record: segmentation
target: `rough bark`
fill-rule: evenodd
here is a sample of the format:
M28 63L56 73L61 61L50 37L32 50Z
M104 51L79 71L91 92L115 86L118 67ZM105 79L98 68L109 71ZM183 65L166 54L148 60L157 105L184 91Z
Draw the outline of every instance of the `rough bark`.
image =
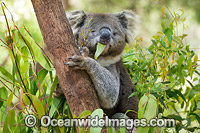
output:
M92 111L100 107L94 88L91 81L89 77L85 71L74 71L68 68L68 66L63 64L69 61L68 58L75 54L79 54L79 52L75 45L75 40L70 26L67 19L62 5L61 0L32 0L32 2L34 9L43 37L45 43L49 52L53 57L54 66L56 70L60 85L62 89L70 107L71 111L73 115L78 116L85 110L89 110Z

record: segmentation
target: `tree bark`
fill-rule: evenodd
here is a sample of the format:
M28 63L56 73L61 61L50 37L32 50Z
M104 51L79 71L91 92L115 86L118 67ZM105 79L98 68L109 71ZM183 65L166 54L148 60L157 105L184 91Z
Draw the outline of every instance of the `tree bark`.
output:
M64 10L70 9L69 8L70 6L69 1L70 0L62 0L62 4L64 8Z
M43 36L44 41L50 54L53 56L53 60L54 66L56 70L60 85L62 89L70 107L73 117L74 115L77 117L85 110L93 111L100 107L95 90L90 78L85 71L78 70L74 71L68 68L68 66L63 64L69 61L67 59L75 54L80 54L78 49L76 47L75 40L69 23L67 19L62 5L61 0L32 0L33 7Z

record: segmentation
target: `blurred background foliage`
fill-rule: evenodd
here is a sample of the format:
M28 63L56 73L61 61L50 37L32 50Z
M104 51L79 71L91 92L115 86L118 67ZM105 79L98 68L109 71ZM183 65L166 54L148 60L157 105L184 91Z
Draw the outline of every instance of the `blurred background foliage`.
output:
M137 27L137 33L136 31L137 36L141 39L141 45L148 46L151 44L151 37L157 33L161 29L160 25L162 17L161 11L161 7L164 6L169 7L170 10L176 11L183 10L184 12L184 16L187 17L186 22L188 28L184 31L179 31L180 34L184 33L189 35L186 38L186 44L190 45L190 48L195 51L200 56L200 45L198 44L200 41L200 12L199 14L200 6L200 1L198 0L156 0L62 0L64 7L66 11L81 9L88 12L106 12L104 13L113 12L119 12L126 9L134 11L138 14L140 18L140 22ZM30 30L32 35L36 41L44 47L42 38L36 18L34 14L33 8L30 1L24 0L4 0L5 3L14 17L15 22L19 25L19 27L24 25ZM0 47L1 54L0 59L0 65L7 66L9 67L9 59L7 58L9 55L4 47ZM0 14L0 26L1 28L0 33L0 37L4 39L5 28L6 30L5 21L2 12ZM165 16L170 16L167 11ZM179 29L184 29L183 27ZM10 20L12 19L7 18Z

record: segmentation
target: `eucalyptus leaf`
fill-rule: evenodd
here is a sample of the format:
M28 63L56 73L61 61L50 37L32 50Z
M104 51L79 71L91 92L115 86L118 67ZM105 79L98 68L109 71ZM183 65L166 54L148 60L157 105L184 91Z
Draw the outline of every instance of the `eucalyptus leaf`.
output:
M4 67L0 66L0 72L5 76L11 80L12 80L13 77L12 76Z
M92 111L91 118L94 119L97 117L99 118L97 119L102 119L103 117L103 110L101 109L96 109L93 113ZM91 127L90 130L91 133L100 133L102 128L103 127ZM91 121L92 121L92 120L91 119ZM97 125L98 125L98 124L97 123Z
M49 107L50 103L52 100L53 93L55 89L57 86L58 82L58 78L56 77L53 82L51 87L49 97L48 98L47 107Z
M13 109L9 111L8 111L7 115L5 119L5 121L3 127L3 133L10 133L11 132L12 133L14 131L15 125L14 127L15 121L15 110Z
M166 28L164 31L164 33L167 37L168 39L168 43L170 46L172 42L172 38L173 32L170 28Z
M80 114L78 118L84 118L92 114L91 113L89 110L86 110L84 111Z
M10 94L7 100L7 107L10 108L13 98L13 93L10 93Z
M49 116L52 117L57 109L58 106L62 99L62 97L56 97L53 99L53 103L52 103L50 111Z
M104 50L106 46L106 45L98 42L97 47L95 54L94 59L97 59L101 54Z
M40 119L43 115L45 115L44 107L43 106L41 102L38 98L39 97L37 97L33 95L32 96L32 101L36 109Z

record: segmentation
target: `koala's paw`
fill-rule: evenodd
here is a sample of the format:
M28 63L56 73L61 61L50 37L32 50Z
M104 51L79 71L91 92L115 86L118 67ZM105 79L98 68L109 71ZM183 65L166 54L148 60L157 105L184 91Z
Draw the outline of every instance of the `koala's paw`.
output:
M75 55L69 58L68 59L72 60L66 63L65 64L69 66L71 68L75 70L80 69L85 70L87 67L87 62L88 64L87 58L89 57L87 57L89 53L89 49L86 47L82 47L80 50L81 56L77 55Z
M68 59L72 60L66 63L65 64L69 66L71 68L75 70L79 69L83 69L81 70L86 69L86 57L82 56L75 55L73 56Z

